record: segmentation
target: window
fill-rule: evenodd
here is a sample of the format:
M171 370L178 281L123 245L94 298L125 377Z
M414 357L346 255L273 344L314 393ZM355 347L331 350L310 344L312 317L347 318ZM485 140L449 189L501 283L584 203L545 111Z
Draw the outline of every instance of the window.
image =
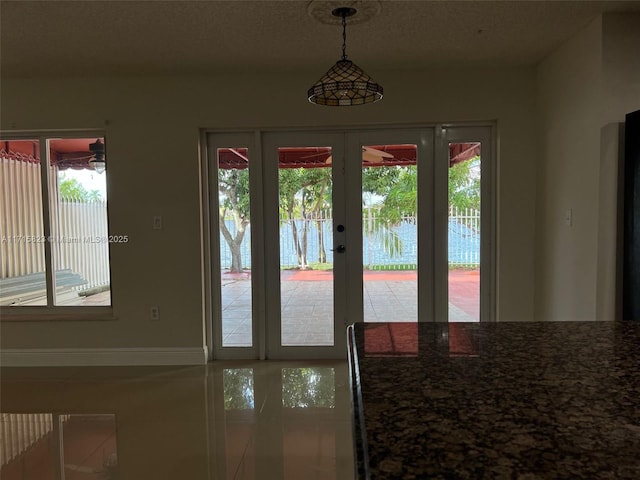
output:
M6 313L33 307L107 307L111 306L109 255L110 243L128 241L127 237L113 238L109 235L108 227L104 137L94 134L59 137L47 135L15 138L0 138L0 237L1 245L0 268L0 306Z

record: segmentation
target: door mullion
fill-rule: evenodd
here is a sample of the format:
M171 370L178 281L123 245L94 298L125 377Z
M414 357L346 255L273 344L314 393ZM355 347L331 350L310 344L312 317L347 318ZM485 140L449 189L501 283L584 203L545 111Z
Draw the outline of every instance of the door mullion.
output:
M432 233L434 266L433 271L434 298L433 305L433 316L431 321L442 322L448 322L448 190L448 167L449 151L447 133L445 128L439 125L435 129L435 157L432 170L434 178L433 185L433 208L434 220Z
M270 292L266 289L267 282L265 274L265 233L264 229L265 221L265 198L263 186L264 168L264 163L261 131L254 132L253 146L254 150L252 168L250 177L251 205L251 211L256 213L252 217L251 227L252 249L252 280L253 284L252 295L252 304L253 346L257 348L258 358L262 360L266 358L266 324L265 307L266 299Z
M344 169L345 181L344 207L348 228L347 232L348 244L348 252L346 270L346 281L343 289L345 294L350 300L347 304L347 323L355 323L364 321L363 302L363 281L362 272L363 242L362 233L363 229L362 220L362 169L361 162L362 150L360 134L348 132L345 136L345 144L346 148Z

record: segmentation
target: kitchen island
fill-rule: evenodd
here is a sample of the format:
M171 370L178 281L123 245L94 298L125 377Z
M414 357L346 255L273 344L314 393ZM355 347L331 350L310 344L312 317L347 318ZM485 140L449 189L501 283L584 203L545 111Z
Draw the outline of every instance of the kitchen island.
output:
M394 479L588 479L607 478L640 479L640 322L501 322L495 323L369 323L349 327L349 356L351 373L357 479Z

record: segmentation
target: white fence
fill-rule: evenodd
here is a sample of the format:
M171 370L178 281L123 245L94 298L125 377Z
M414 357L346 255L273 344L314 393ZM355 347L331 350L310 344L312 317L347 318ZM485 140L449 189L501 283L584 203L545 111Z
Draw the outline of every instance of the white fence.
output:
M44 271L45 267L44 250L42 244L26 240L42 239L44 235L42 220L42 199L40 173L40 164L29 159L11 158L0 155L0 178L1 194L0 237L0 278L9 278Z
M50 241L55 271L70 269L84 278L88 282L76 289L83 290L110 284L109 267L107 205L105 201L91 202L58 198L58 171L56 167L50 167L49 174L51 233L48 238L44 235L42 193L40 163L32 158L17 158L15 154L5 155L0 151L0 279L11 278L46 271L44 242Z
M388 228L386 233L374 232L372 225L380 225L374 211L363 212L363 266L372 269L397 270L411 270L416 268L418 255L417 226L419 219L415 216L405 215L400 222ZM476 268L480 261L480 211L473 209L458 209L452 206L449 211L447 242L449 267ZM318 232L322 229L322 237L328 264L333 261L332 253L333 243L332 233L333 225L330 212L326 211L308 223L307 248L307 258L309 265L319 261L319 251ZM283 216L280 220L280 263L283 268L295 268L297 264L297 253L293 238L290 220ZM227 269L231 267L231 252L222 234L220 238L221 256L221 267ZM250 268L251 258L249 245L250 229L248 229L241 247L243 268ZM391 255L388 243L394 239L388 236L389 232L398 240L399 248ZM232 219L227 219L226 223L228 230L235 234L235 230ZM295 219L298 232L302 230L304 222L302 219Z
M100 201L88 202L76 200L65 200L57 203L57 225L52 226L53 240L51 245L56 271L68 269L81 274L87 283L79 288L84 290L110 284L109 271L109 252L106 201Z
M448 260L449 266L478 267L480 262L481 220L480 211L475 209L459 209L453 206L449 208L448 227Z

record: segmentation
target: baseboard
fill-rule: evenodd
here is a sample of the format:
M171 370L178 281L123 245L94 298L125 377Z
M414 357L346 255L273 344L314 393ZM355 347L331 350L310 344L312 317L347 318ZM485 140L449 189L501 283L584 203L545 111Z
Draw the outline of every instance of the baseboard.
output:
M183 365L202 365L207 363L207 347L194 347L192 348L96 348L78 349L74 348L54 349L8 349L0 351L0 365L4 367L37 367L50 366L54 367L69 366L160 366Z

